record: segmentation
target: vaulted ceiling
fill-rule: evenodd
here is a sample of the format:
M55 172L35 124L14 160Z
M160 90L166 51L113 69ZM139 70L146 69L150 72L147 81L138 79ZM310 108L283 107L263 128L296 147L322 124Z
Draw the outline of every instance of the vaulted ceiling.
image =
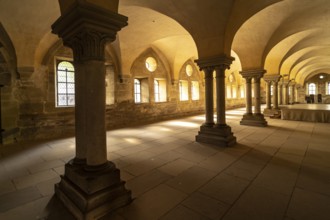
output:
M268 74L277 74L286 75L290 79L294 79L298 83L303 84L305 79L320 73L330 73L330 0L255 0L251 1L241 0L163 0L159 1L151 0L119 0L119 12L129 18L129 25L119 32L117 40L111 44L121 65L123 74L129 74L131 65L137 57L147 49L152 47L166 58L175 77L186 60L211 57L213 56L237 54L242 70L259 69L265 69ZM60 15L58 0L22 0L18 1L6 0L0 0L0 21L11 39L16 51L18 67L37 67L49 49L60 39L51 33L51 26Z

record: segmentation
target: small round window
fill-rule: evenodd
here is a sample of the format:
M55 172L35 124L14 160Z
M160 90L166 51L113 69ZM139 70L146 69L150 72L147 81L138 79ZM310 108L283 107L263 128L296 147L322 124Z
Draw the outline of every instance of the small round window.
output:
M186 74L189 76L191 76L193 72L193 69L191 65L189 64L187 65L186 66Z
M145 62L146 66L146 67L150 72L154 72L155 71L157 67L157 63L155 59L152 57L148 57Z

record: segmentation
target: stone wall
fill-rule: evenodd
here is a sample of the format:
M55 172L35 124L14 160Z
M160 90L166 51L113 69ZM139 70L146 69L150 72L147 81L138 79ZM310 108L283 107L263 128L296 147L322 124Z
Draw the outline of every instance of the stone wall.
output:
M120 80L115 68L111 66L111 62L107 62L107 76L111 76L108 81L108 86L113 87L108 89L108 99L106 113L106 121L107 129L138 125L164 120L185 116L200 114L204 114L204 84L202 76L195 65L193 75L190 79L185 74L185 64L196 65L190 60L184 64L179 74L180 78L174 79L168 68L166 62L162 61L153 51L149 50L142 54L133 65L131 73L122 74ZM19 141L49 139L74 135L74 108L70 107L60 108L56 107L55 88L55 59L51 59L47 65L42 65L36 68L19 68L21 78L16 80L12 85L2 88L2 101L3 107L2 112L4 129L12 132L5 137L5 144ZM139 72L144 71L145 67L144 59L150 55L155 56L161 64L157 72L152 75L148 72L144 72L145 76L150 75L150 92L153 92L153 77L164 77L167 81L167 102L155 102L153 95L150 95L150 99L148 103L134 103L134 77ZM180 79L199 81L199 100L191 100L191 95L187 101L180 101L179 88L179 81ZM245 98L238 98L236 99L227 99L226 104L227 109L245 106ZM63 47L54 54L54 57L65 58L72 58L72 51Z

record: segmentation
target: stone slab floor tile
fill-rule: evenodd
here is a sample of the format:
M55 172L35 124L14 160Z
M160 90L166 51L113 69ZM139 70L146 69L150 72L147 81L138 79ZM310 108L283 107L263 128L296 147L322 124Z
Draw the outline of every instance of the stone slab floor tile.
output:
M132 202L129 206L125 207L117 212L128 220L154 220L158 219L175 207L187 197L187 195L164 184L162 184L142 195Z
M224 204L217 200L209 197L198 192L190 195L182 204L183 205L193 210L202 215L214 220L219 219L224 215L226 211L229 207L229 205Z
M297 188L294 192L291 201L286 215L291 219L308 220L328 220L330 217L330 197L317 193L307 191Z
M222 171L228 167L236 161L239 157L240 156L232 155L231 153L222 151L223 152L218 152L218 153L212 156L207 158L203 161L199 163L199 167L200 166L204 168L218 173Z
M36 187L30 187L9 193L0 196L0 213L2 213L19 206L33 201L42 197L41 193L40 193Z
M64 166L64 162L61 160L55 160L53 161L48 161L40 163L34 164L32 166L28 167L28 169L32 175L33 174L42 171L49 170L47 169L55 168L59 167Z
M52 179L58 176L58 175L55 171L51 170L49 170L40 172L34 174L21 177L13 179L13 181L17 189L20 189L35 185L38 183L48 180Z
M271 156L270 155L265 153L258 150L251 150L237 161L227 168L224 172L225 173L229 175L237 177L248 180L253 180L260 172L266 165L271 158Z
M285 154L278 153L267 165L259 174L253 182L254 185L261 186L268 189L287 195L291 195L297 179L302 159L301 157L295 155Z
M290 197L261 187L250 186L245 192L238 200L224 217L223 220L238 220L242 219L255 220L278 220L283 218L287 207L289 202Z
M260 145L264 146L275 147L277 148L281 146L286 140L287 139L280 136L273 136L272 134L269 136L260 143Z
M173 176L177 176L178 175L184 171L195 165L195 164L189 161L182 159L178 159L166 164L158 169L163 172Z
M179 175L169 180L166 184L174 188L186 193L191 193L195 191L202 186L216 175L217 173L211 171L197 166L193 166Z
M232 205L235 202L248 186L251 182L249 181L235 177L225 174L220 174L213 179L201 188L199 191L208 196L216 199L224 203Z
M121 160L127 162L127 164L132 164L136 163L152 158L156 156L156 154L146 151L143 151L141 152L135 153L135 154L119 158ZM116 158L115 160L117 160Z
M308 146L308 142L304 141L305 140L293 139L289 139L284 143L283 144L279 150L280 153L294 154L295 155L302 156L302 158L305 154Z
M133 164L123 168L126 171L131 174L135 176L138 176L148 172L161 166L166 163L168 162L161 159L153 157L153 158L136 163Z
M165 173L161 172L157 170L155 170L134 178L126 182L126 187L132 191L132 195L133 197L137 197L151 189L159 185L165 181L171 178L171 176Z
M169 212L164 216L159 219L161 220L210 220L210 219L198 213L197 213L190 209L182 205L180 205L178 206Z
M59 175L58 177L45 181L42 182L37 184L36 186L37 188L43 196L50 196L54 194L54 186L55 184L60 182L61 179Z
M12 192L16 190L16 189L12 181L11 180L7 180L3 179L4 180L0 180L0 196L4 194Z
M296 185L299 188L311 191L316 192L330 196L330 170L328 167L324 167L307 164L303 164Z
M321 149L319 148L315 148L315 144L314 143L312 148L311 144L308 150L304 159L304 164L312 165L317 166L330 168L330 151ZM328 148L330 148L329 146L325 146Z
M50 199L50 197L44 197L31 202L17 207L6 212L0 213L0 219L7 220L23 220L21 219L28 220L43 220L45 219L50 220L52 219L45 218L44 213L43 213ZM59 219L64 220L68 220L62 217ZM69 220L74 220L72 218Z

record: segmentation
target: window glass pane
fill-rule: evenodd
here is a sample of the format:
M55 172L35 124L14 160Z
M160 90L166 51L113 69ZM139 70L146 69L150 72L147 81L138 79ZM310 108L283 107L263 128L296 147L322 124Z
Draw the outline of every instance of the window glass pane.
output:
M191 84L192 82L191 86L192 85L191 89L192 95L192 100L199 100L199 82L197 81L192 81Z
M67 96L65 95L58 95L58 106L66 106L67 104Z
M180 80L179 83L180 100L181 101L187 101L189 99L188 92L188 81L184 80Z
M72 72L67 72L67 82L74 83L74 73Z
M67 96L68 104L68 105L73 106L75 105L75 96L73 95L69 95Z
M314 83L309 84L309 88L308 86L309 90L309 94L314 94L315 96L316 92L316 87Z
M141 101L141 84L140 80L136 79L134 79L134 95L135 101L136 103L140 103Z
M160 102L160 93L159 82L158 80L154 80L154 90L155 102Z
M68 84L65 83L58 83L58 93L61 94L66 94L67 93L67 89L66 85Z
M67 93L70 94L75 94L75 91L74 84L69 84L68 82L67 87Z
M66 82L67 81L66 78L66 72L64 71L58 71L57 74L57 81L60 82Z
M75 100L74 93L75 95L74 82L74 67L72 63L68 61L62 61L58 63L57 68L56 74L57 92L57 106L73 106L75 103L74 98Z

